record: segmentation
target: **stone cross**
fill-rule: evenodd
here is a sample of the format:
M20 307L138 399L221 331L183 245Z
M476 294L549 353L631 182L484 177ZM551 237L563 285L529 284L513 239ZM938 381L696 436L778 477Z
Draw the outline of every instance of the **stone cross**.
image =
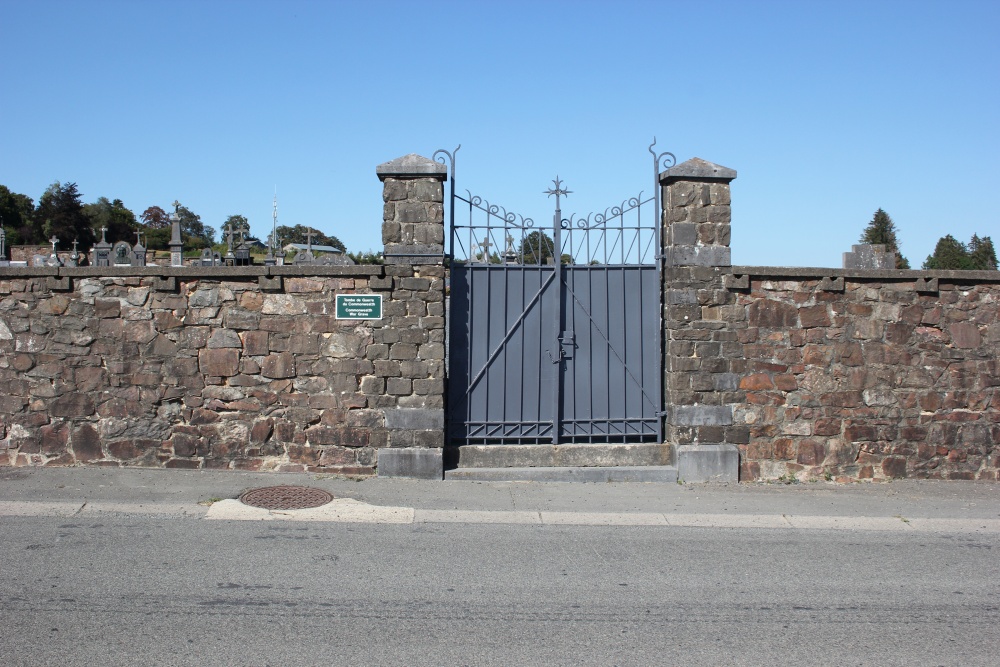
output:
M49 241L52 245L52 255L56 255L56 245L59 241L59 240L54 234L49 240Z
M318 234L313 233L311 227L308 227L305 235L307 239L307 247L311 252L312 242L312 238Z
M141 232L137 231L135 233L137 237L137 241L136 246L141 246Z
M102 245L107 243L106 238L106 234L107 228L105 227L101 227L100 229L102 236L101 241Z
M227 261L234 258L233 249L233 237L235 229L233 227L231 223L227 223L223 230L227 236L227 252L226 257Z
M485 263L489 263L489 249L493 244L490 242L488 233L479 246L482 251L482 261Z

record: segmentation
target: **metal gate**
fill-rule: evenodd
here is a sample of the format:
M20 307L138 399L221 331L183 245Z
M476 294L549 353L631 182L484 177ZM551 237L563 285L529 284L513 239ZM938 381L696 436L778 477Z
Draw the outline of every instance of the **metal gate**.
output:
M570 194L557 177L546 194L556 198L552 226L543 226L469 193L458 195L455 190L455 151L436 151L436 160L450 163L450 286L448 374L448 440L450 445L639 442L662 442L660 255L658 183L651 197L639 195L595 215L562 217L562 198ZM664 155L654 155L654 175Z

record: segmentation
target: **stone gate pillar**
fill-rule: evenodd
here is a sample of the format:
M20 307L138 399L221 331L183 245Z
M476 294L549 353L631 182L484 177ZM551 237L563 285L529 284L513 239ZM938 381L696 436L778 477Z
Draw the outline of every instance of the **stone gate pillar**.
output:
M736 171L694 158L660 173L663 208L664 300L665 438L677 447L678 478L683 481L738 480L739 454L736 444L749 438L748 428L734 424L733 404L740 401L739 382L743 354L731 321L735 317L734 298L724 287L724 276L731 273L730 230L730 182L736 178Z
M382 229L385 263L385 284L377 287L390 290L391 297L385 307L383 326L375 343L384 349L384 358L375 362L376 372L385 382L382 410L388 432L387 446L378 452L377 471L380 476L411 477L429 479L443 479L445 355L443 182L447 179L447 167L430 159L412 154L379 165L375 170L383 185L383 220Z

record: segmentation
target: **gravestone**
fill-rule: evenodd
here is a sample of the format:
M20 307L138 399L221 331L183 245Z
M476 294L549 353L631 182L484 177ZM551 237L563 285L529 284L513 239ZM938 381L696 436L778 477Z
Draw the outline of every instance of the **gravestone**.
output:
M94 266L111 266L111 259L112 245L106 241L106 228L101 228L101 241L94 246Z
M249 244L243 241L234 249L235 265L240 266L252 265L252 261Z
M120 241L114 245L113 254L113 262L115 266L132 266L132 248L128 242Z
M137 242L132 249L131 266L146 266L146 249L141 242L141 232L136 232Z
M885 244L861 244L852 246L852 251L843 253L843 269L865 269L872 270L896 268L896 253L886 252Z

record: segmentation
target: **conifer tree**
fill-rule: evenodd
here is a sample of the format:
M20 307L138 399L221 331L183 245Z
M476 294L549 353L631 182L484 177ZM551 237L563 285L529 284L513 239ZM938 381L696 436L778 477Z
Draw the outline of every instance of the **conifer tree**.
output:
M62 184L56 181L42 195L34 214L34 225L36 233L40 232L45 242L52 236L59 239L58 249L66 250L70 248L73 241L78 241L80 251L87 252L96 240L89 218L84 213L80 194L75 183Z
M923 269L952 270L967 270L971 268L971 263L968 251L962 243L949 234L941 238L937 243L933 254L927 258L923 265Z
M986 237L980 238L974 234L968 246L970 263L972 268L976 270L997 270L998 264L996 253L990 237Z
M909 269L910 265L907 259L901 254L896 234L896 228L891 218L883 209L879 208L861 236L859 242L866 244L880 244L885 246L886 252L892 252L896 254L896 269Z

